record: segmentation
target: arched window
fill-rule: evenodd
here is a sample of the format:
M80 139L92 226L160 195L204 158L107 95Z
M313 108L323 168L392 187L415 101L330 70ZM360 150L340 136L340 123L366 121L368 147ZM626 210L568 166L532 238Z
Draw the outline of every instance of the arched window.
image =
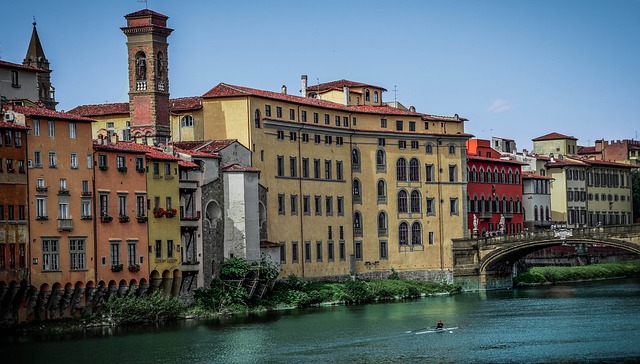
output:
M509 202L509 208L508 212L510 213L514 213L514 201L512 197L510 197Z
M258 109L256 109L254 115L255 128L261 128L261 123L260 110Z
M481 196L479 208L479 212L489 211L486 208L484 196Z
M397 180L400 181L407 181L406 161L404 158L400 158L397 162Z
M137 82L138 81L142 81L146 80L146 56L144 52L141 51L136 54L135 60L136 70L135 74Z
M544 209L546 209L546 221L550 221L550 217L549 208L548 206Z
M422 240L421 227L420 223L416 221L412 224L411 231L411 239L412 245L420 245L422 244Z
M505 169L503 168L501 169L500 178L500 183L505 184L506 182L506 176Z
M501 212L504 213L509 211L507 209L508 207L506 196L503 196L502 201Z
M410 160L410 164L409 179L412 182L418 182L420 177L420 173L419 162L417 158L413 158Z
M471 170L471 181L474 182L478 182L477 174L477 170L475 166L473 166Z
M427 143L425 147L425 153L428 154L432 154L433 150L432 151L433 147L431 143Z
M478 198L477 195L474 195L473 204L474 208L474 212L479 212Z
M192 116L190 115L186 115L182 117L181 122L181 127L193 127L194 125L194 120Z
M373 95L374 97L374 103L378 103L379 101L379 95L378 91L374 91Z
M489 201L491 201L491 212L494 213L499 213L498 200L497 196L496 199L491 199L493 198L489 197Z
M359 166L360 162L360 154L358 149L354 148L353 147L352 154L352 163L354 166L357 165Z
M407 245L408 243L408 224L405 222L401 222L399 226L399 244L402 245Z
M388 233L387 232L387 217L386 212L383 211L379 212L377 222L379 235Z
M480 167L479 174L479 181L480 183L484 183L485 181L484 168L482 167Z
M397 208L399 213L407 213L408 211L408 203L407 198L408 200L407 192L404 190L402 190L398 192L397 199L398 199L397 204Z
M538 205L534 206L534 221L538 221L538 206L536 206Z
M499 183L500 179L499 180L499 175L498 168L496 167L494 168L493 183Z
M162 52L158 52L157 55L156 66L156 70L157 78L160 79L163 77L164 71L164 56Z
M378 149L376 153L376 163L378 167L384 167L386 163L386 159L384 150L380 149Z
M421 199L420 194L418 190L413 190L411 193L411 213L420 213L420 205Z
M359 180L358 179L354 179L353 182L353 193L354 197L358 197L361 195L360 184Z
M508 169L507 180L508 184L513 184L513 177L512 170L510 169Z
M449 154L451 155L455 155L456 153L456 146L452 144L450 144L448 150L449 150Z
M381 201L386 200L386 184L384 180L379 180L377 183L377 195L378 201Z
M370 101L370 91L369 89L365 89L365 101L368 102Z
M521 213L522 209L521 211L521 202L518 196L516 199L515 212L517 213Z
M515 184L520 184L520 173L517 169L515 172Z
M354 220L353 224L355 229L361 229L361 216L360 212L356 211L354 214Z

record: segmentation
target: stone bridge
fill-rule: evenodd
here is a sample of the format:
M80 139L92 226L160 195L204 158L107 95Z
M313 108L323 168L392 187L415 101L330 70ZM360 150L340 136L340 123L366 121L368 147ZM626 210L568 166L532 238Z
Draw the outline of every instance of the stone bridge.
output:
M575 245L580 244L601 244L622 249L640 255L640 224L611 226L567 229L559 229L483 238L467 239L453 239L453 249L454 281L462 285L464 290L482 290L512 288L513 264L530 253L549 247L565 244Z

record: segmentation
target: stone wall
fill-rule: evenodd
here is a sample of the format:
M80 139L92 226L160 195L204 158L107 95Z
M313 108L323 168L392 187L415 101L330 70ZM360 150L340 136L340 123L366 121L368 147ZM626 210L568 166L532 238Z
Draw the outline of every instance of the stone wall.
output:
M223 244L224 236L224 203L223 184L220 178L202 186L202 206L206 209L208 203L212 201L216 201L221 211L221 216L212 219L205 213L203 217L203 246L202 257L204 281L204 287L209 287L213 279L218 277L222 262L224 258L224 248Z

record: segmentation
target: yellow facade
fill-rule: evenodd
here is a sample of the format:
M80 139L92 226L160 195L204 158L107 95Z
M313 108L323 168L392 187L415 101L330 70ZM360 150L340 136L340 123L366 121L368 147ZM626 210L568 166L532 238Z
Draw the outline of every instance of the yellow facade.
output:
M199 110L175 111L170 113L170 119L171 137L174 142L180 141L199 140L205 139L204 134L203 112L200 108Z

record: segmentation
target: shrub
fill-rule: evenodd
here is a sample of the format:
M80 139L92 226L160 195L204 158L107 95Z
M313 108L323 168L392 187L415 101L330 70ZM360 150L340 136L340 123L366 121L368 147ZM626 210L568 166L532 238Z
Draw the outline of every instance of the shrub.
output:
M240 279L244 277L248 271L249 271L250 267L246 260L239 258L233 257L228 259L227 259L222 263L220 275L223 280L228 279Z
M355 280L347 281L344 285L343 289L345 294L345 301L352 303L365 303L369 302L373 300L373 295L370 291L367 283L364 280L356 279Z
M149 295L142 297L138 297L134 295L130 295L122 297L115 296L111 296L103 308L102 315L107 319L117 324L125 325L141 323L161 322L175 320L184 310L183 306L177 298L171 297L165 297L160 291L156 291Z

